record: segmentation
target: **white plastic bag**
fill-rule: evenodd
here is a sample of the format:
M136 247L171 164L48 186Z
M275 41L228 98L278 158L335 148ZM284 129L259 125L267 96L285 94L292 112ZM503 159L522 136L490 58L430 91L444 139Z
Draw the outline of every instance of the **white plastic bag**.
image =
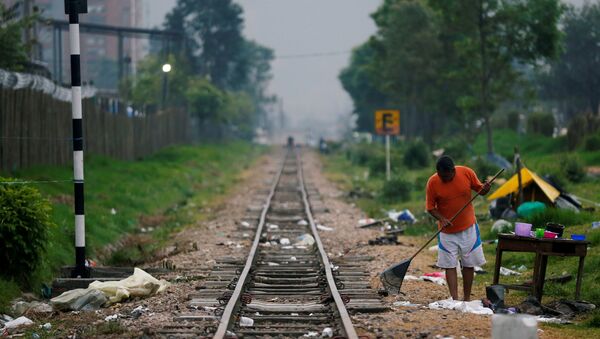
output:
M109 299L109 303L116 303L131 297L144 297L160 293L166 289L170 284L166 281L157 279L139 268L135 268L133 274L127 278L119 281L109 281L105 282L95 281L89 285L89 289L96 289L102 291Z

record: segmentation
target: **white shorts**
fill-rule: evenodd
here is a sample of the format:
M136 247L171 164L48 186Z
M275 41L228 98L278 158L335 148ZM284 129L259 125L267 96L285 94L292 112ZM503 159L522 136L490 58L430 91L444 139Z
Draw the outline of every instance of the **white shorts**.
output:
M478 223L476 223L467 229L457 233L440 233L438 236L438 257L437 266L441 268L453 268L457 267L459 258L462 267L472 267L485 265L486 261L483 252Z

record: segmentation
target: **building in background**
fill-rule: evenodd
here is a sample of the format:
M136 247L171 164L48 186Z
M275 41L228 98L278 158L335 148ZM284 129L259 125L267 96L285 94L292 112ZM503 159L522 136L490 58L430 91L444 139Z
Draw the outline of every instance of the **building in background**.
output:
M81 33L82 82L93 83L96 87L110 91L116 91L119 84L119 38L114 35L104 35L93 33ZM30 55L32 60L46 66L50 71L54 80L68 85L69 50L68 31L61 31L41 22L28 33L36 42ZM147 27L145 20L150 4L150 0L88 0L88 13L80 16L80 22L122 27ZM136 65L147 54L149 45L146 39L123 36L123 58L121 68L123 77L135 73ZM19 9L20 14L32 13L37 8L43 18L62 20L69 20L64 13L64 0L23 0ZM14 5L18 0L4 0L8 6Z

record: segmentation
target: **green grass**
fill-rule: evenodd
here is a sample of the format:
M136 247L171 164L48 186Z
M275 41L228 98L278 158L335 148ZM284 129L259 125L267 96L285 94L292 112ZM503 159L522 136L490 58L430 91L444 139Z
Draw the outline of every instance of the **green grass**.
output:
M522 155L534 153L539 155L544 154L554 154L567 151L566 137L555 138L551 138L540 135L532 134L521 135L514 131L505 129L493 131L494 149L496 153L503 155L510 161L514 152L514 147L518 146ZM481 133L473 144L473 151L479 155L487 153L487 142L486 135Z
M396 174L415 184L409 202L387 201L380 198L381 189L385 181L382 175L369 175L369 147L380 158L380 144L359 145L360 155L358 162L352 154L352 146L344 152L335 152L322 158L326 175L337 184L342 190L366 193L357 198L348 197L370 217L377 218L384 216L386 211L391 209L400 210L408 208L419 218L419 222L407 228L406 235L431 235L436 229L435 224L426 216L424 203L425 199L425 185L428 178L435 171L434 167L417 170L409 170L402 166L402 145L393 151L392 164ZM521 136L511 131L501 130L494 133L495 151L511 160L514 146L518 145L524 162L529 168L541 175L549 173L564 175L561 166L565 156L577 156L587 166L600 165L600 152L579 151L568 153L564 138L554 139L536 135ZM576 213L569 211L550 208L545 213L532 217L529 221L542 228L548 220L566 225L565 237L570 237L571 233L586 234L587 240L591 242L585 262L581 295L581 299L600 305L600 251L600 230L591 230L591 221L600 221L600 209L596 206L596 211ZM575 278L566 284L546 283L544 291L544 302L564 298L573 300L578 259L571 257L550 257L546 277L559 276L565 272L570 274ZM600 336L600 311L582 317L577 325L542 325L561 328L561 335ZM534 254L522 253L504 253L502 265L509 268L525 265L528 269L519 277L502 277L500 282L513 283L522 283L532 278ZM600 201L600 179L586 178L581 182L573 183L562 177L565 188L570 193L595 201ZM488 201L478 197L474 203L483 239L493 239L497 236L490 231L493 221L486 217L488 213ZM477 276L476 283L481 288L492 283L492 274L495 261L495 245L483 245L487 263L484 269L491 273ZM480 155L486 152L485 134L478 137L472 147L476 154ZM510 291L509 300L515 303L521 302L526 296L524 292ZM441 148L445 145L436 145Z
M8 313L10 306L10 301L16 297L20 295L21 292L18 284L12 281L7 281L0 278L0 313Z
M248 167L264 149L243 142L171 147L140 161L128 162L93 155L85 158L86 238L87 256L93 258L98 250L127 234L138 232L141 216L167 215L165 220L152 239L165 239L174 228L183 224L182 216L175 211L192 201L197 211L211 203L239 181L237 177L240 171ZM58 225L50 230L50 239L45 256L39 268L33 275L37 284L50 281L61 265L72 265L74 258L74 222L72 200L72 183L37 184L37 188L53 202L52 220ZM59 167L41 166L13 173L9 176L30 180L47 180L68 179L72 178L72 169L68 166ZM9 294L0 292L1 301Z

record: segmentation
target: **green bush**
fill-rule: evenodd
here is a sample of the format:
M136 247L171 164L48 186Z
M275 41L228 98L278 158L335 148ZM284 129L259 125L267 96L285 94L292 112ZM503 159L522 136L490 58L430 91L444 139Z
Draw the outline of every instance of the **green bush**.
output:
M600 150L600 135L592 135L587 138L585 144L585 150L590 151L596 151Z
M584 140L587 127L587 122L585 117L580 115L572 119L568 126L567 137L567 142L569 150L573 150L582 144Z
M469 147L467 143L461 140L455 140L447 143L448 144L443 145L444 149L444 153L442 154L449 156L454 160L458 162L463 161L468 157L468 149Z
M373 175L378 175L385 174L386 170L386 158L384 154L372 154L368 160L367 166L368 166L370 174Z
M421 189L424 191L426 187L428 181L432 174L435 169L432 169L432 173L422 174L417 176L414 181L414 187L417 189Z
M544 227L547 222L559 223L567 227L575 225L587 224L597 219L596 216L592 213L584 211L576 212L571 210L555 208L547 208L544 212L538 213L526 218L526 222L530 223L536 227Z
M373 153L373 148L368 145L364 144L360 144L352 147L348 149L346 155L348 160L349 160L356 165L363 166L368 164L369 160Z
M575 156L565 156L561 161L561 167L562 171L568 180L575 183L581 182L585 178L586 172L583 163L579 157Z
M535 112L530 114L527 120L527 132L531 133L543 135L548 137L552 137L554 132L555 124L555 120L553 114L549 113L541 112Z
M429 166L430 162L430 155L431 153L429 148L423 141L417 141L410 144L405 152L403 161L406 166L411 169L416 169L423 168Z
M597 310L592 313L592 314L584 323L585 326L593 328L600 328L600 310Z
M480 180L485 180L489 176L493 176L498 171L498 167L488 161L482 157L477 157L471 162L471 166Z
M403 177L397 176L388 181L384 181L383 186L381 190L381 197L383 201L390 202L404 202L410 200L412 188L412 183Z
M50 219L51 206L48 200L43 198L37 190L28 186L17 184L1 184L0 189L0 275L8 279L13 279L26 285L30 284L30 275L39 264L47 242L49 229L53 224ZM1 181L12 181L5 179Z
M511 111L506 114L506 124L507 128L513 131L518 131L519 126L520 114L519 112L515 111Z

